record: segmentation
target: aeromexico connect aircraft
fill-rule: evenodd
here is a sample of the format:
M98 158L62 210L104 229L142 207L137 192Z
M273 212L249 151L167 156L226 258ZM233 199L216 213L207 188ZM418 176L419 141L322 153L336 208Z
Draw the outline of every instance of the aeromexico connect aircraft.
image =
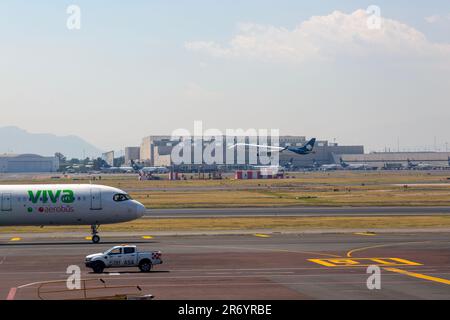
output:
M0 186L0 226L39 226L72 225L87 225L91 226L93 244L100 241L98 234L98 227L103 224L110 224L130 221L142 217L145 211L145 207L137 201L131 199L129 195L121 190L107 186L86 184L72 185L6 185Z
M253 147L261 149L266 149L269 156L272 152L277 152L281 153L285 151L289 151L300 155L306 155L312 153L315 145L316 139L317 138L313 138L307 142L302 146L301 147L291 146L281 147L275 146L263 145L244 143L237 143L227 148L230 149L240 146Z

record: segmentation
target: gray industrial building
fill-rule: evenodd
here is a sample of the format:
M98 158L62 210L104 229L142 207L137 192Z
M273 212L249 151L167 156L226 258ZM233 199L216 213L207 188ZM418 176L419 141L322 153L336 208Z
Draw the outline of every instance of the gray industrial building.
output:
M294 167L300 168L311 167L316 163L320 164L326 164L334 162L333 154L364 154L364 146L340 146L335 143L328 143L328 141L317 141L314 149L314 153L307 155L300 155L290 152L284 152L280 154L279 162L282 166L292 161ZM171 166L172 162L171 155L173 147L178 144L181 140L172 140L170 136L149 136L142 139L140 151L140 161L150 166ZM279 136L279 147L294 146L303 146L307 141L306 137L302 136ZM234 158L230 160L230 152L226 146L227 138L223 137L222 149L226 166L230 168L242 167L243 165L237 162L237 150L231 154ZM210 143L190 137L189 138L192 144L202 144L203 148ZM250 150L248 146L245 151L245 157L246 163L248 166ZM184 169L189 170L200 166L200 164L195 165L183 165ZM246 137L243 139L250 143L250 138ZM208 167L203 163L201 163L202 168Z
M366 154L341 154L337 152L333 155L335 163L339 163L339 159L341 158L346 162L352 164L360 164L364 163L376 167L380 168L400 166L406 167L408 163L408 160L413 163L420 163L438 167L440 166L444 167L449 165L450 152L377 152Z
M114 166L114 151L111 151L103 153L101 158L110 166Z
M38 155L32 154L24 154L20 155L10 154L0 155L0 173L31 173L56 172L59 168L59 159L56 157L46 157Z
M140 147L127 147L126 146L124 155L125 159L125 165L130 166L132 161L139 161L140 159Z
M171 147L175 142L171 140L171 136L150 136L143 138L141 143L140 150L140 161L150 166L154 166L158 160L155 161L155 150L157 158L160 153L158 149L159 146L163 147L165 145ZM168 164L170 166L170 160ZM170 157L170 151L169 154Z

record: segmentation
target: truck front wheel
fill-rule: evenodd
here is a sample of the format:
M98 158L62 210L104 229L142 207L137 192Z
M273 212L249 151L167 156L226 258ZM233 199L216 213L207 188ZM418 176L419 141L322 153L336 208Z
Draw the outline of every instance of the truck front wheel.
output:
M103 273L105 267L103 263L101 262L96 262L92 267L93 272L96 273Z
M150 272L152 268L152 263L148 260L142 260L139 264L139 268L141 272Z

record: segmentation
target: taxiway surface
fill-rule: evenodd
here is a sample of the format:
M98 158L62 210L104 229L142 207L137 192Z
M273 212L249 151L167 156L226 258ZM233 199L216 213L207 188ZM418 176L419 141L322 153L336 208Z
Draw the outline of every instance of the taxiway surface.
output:
M143 290L139 293L150 293L157 299L450 299L450 246L449 235L444 233L404 233L393 234L281 234L177 236L140 237L131 235L126 238L104 238L106 242L94 245L83 239L43 238L0 242L0 297L4 299L39 299L38 291L42 299L84 298L82 292L66 291L67 267L73 265L80 265L82 279L91 279L87 284L88 288L101 287L87 292L87 298L110 296L119 293L137 293L137 285ZM84 257L88 254L104 251L115 244L137 244L140 250L162 250L164 264L157 266L149 273L139 273L137 268L109 269L103 274L97 275L84 267ZM379 265L381 272L381 289L369 290L367 265ZM100 289L105 285L110 289Z

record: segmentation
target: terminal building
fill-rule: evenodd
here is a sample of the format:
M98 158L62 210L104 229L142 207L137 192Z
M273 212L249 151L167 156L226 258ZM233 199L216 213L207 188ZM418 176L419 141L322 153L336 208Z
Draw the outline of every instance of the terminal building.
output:
M337 164L341 159L350 164L367 164L379 168L393 168L408 167L408 161L415 164L420 163L436 167L449 167L450 152L374 152L367 154L340 154L338 153L334 154L334 160Z
M24 154L20 155L10 154L0 155L0 173L49 173L58 171L59 167L59 159L56 157L46 157L38 155L32 154Z
M316 164L328 164L334 162L334 154L364 154L364 148L362 145L350 146L341 146L335 143L330 143L327 141L317 141L314 149L314 153L307 155L300 155L287 151L280 153L279 162L281 166L292 163L293 168L305 168L312 167ZM170 136L149 136L142 139L140 150L140 161L149 166L173 166L171 154L174 147L186 138L176 140L172 140ZM204 162L195 164L187 164L177 165L177 168L183 170L195 170L199 168L206 169L209 167L225 166L229 169L239 169L244 168L250 165L262 165L258 158L257 163L250 163L250 152L256 153L254 148L251 152L249 147L245 147L245 163L238 161L237 152L237 148L230 152L227 143L227 137L222 137L223 141L221 148L223 155L223 164L208 165ZM294 146L303 146L307 141L306 136L279 136L279 147ZM192 145L192 152L191 159L194 159L194 146L203 145L202 150L205 150L206 146L212 143L209 141L204 141L191 137L187 137ZM249 137L244 137L238 142L254 143ZM267 145L267 142L261 142L262 145ZM237 142L236 137L233 142Z

